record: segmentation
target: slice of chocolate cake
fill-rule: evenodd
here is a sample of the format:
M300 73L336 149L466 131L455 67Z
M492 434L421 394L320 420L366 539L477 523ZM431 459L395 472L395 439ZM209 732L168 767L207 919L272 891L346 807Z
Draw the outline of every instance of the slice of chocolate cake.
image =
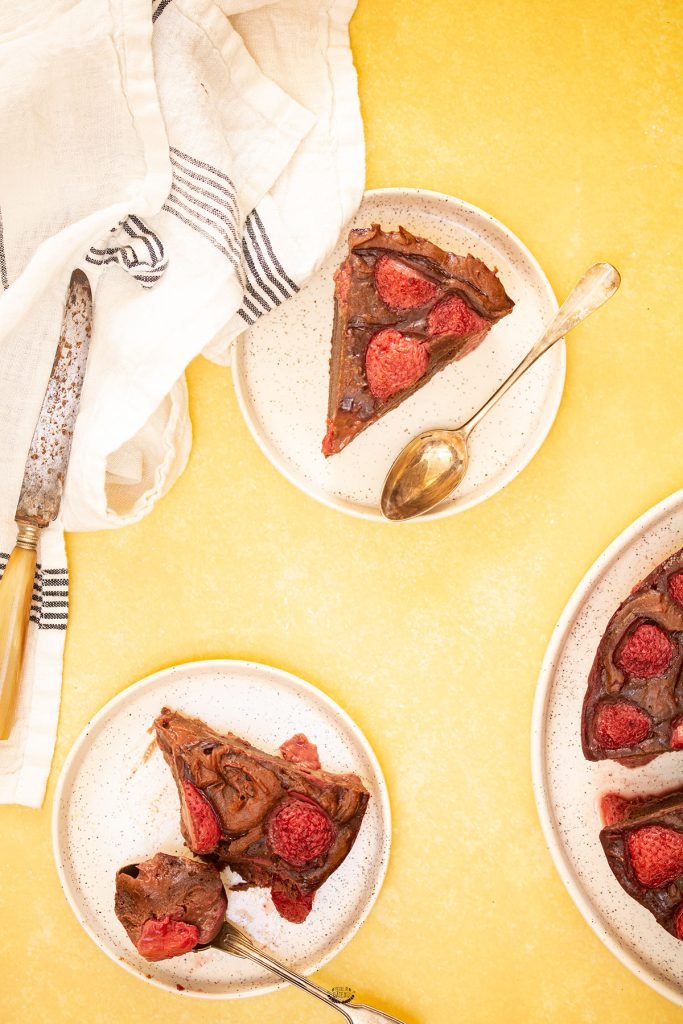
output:
M221 927L227 908L227 897L217 868L212 865L158 852L152 859L121 868L116 876L115 913L139 953L148 960L157 961L188 953L197 945L211 942Z
M615 876L627 893L651 912L659 923L678 939L683 938L683 789L646 800L624 800L623 818L601 830L600 839L609 864Z
M683 549L662 563L635 588L613 615L600 642L590 674L582 711L582 741L584 754L589 760L614 759L632 767L645 763L664 751L683 749Z
M222 735L200 721L165 708L155 722L157 741L174 776L180 799L182 835L191 850L237 872L244 881L244 887L256 886L269 887L278 912L290 921L303 922L310 912L315 892L345 859L356 839L370 796L356 775L337 775L312 766L314 749L301 734L284 746L293 761L263 752L230 733Z
M331 354L327 433L322 444L326 457L341 451L352 439L426 383L443 367L473 351L483 340L493 324L511 311L514 305L495 273L473 255L459 256L445 251L426 239L416 237L401 227L395 232L385 232L377 225L349 233L349 253L335 275L335 309Z

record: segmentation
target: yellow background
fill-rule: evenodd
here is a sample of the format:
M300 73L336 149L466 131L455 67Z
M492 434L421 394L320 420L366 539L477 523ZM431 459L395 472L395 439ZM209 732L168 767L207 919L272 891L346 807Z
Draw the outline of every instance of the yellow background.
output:
M148 987L116 967L79 928L60 891L51 855L49 821L56 774L80 730L105 701L140 677L175 662L218 656L245 657L279 665L322 687L353 716L371 740L388 778L396 821L387 883L370 918L355 939L320 975L328 984L347 983L408 1022L571 1022L680 1021L681 1011L647 988L615 960L584 923L555 874L536 817L529 770L529 724L537 672L553 626L578 580L607 543L642 511L683 484L680 198L681 4L673 0L454 2L447 0L362 0L351 27L367 136L367 186L421 186L457 195L488 210L515 231L537 256L561 299L588 264L605 257L621 268L624 286L616 299L569 338L567 387L555 426L539 454L519 479L485 505L451 519L404 530L347 518L307 499L279 476L257 449L238 413L229 372L198 359L189 372L195 443L189 467L172 492L144 522L124 530L68 538L72 598L59 737L48 796L42 811L2 807L0 869L0 1020L121 1024L138 1019L276 1024L332 1021L331 1011L293 989L242 1003L202 1003Z

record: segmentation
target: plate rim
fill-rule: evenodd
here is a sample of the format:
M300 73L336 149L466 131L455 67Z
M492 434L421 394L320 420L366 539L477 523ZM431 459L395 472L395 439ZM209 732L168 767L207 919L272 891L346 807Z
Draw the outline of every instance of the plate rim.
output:
M555 826L555 819L546 779L545 743L547 728L547 710L559 659L580 610L607 568L618 559L630 542L639 534L643 535L666 516L683 506L683 487L650 507L623 529L595 560L574 589L555 626L546 649L536 684L531 721L530 747L532 782L537 813L545 841L555 868L572 901L592 930L614 956L640 980L676 1005L683 1006L683 989L657 976L623 945L601 921L578 879L572 862Z
M225 659L217 658L175 663L135 681L113 696L87 721L69 750L58 776L52 803L50 832L53 859L63 894L79 925L94 943L109 959L139 980L165 992L202 999L221 1000L255 997L271 993L286 987L288 983L283 980L265 984L257 989L225 993L201 992L188 989L179 990L155 978L148 978L126 961L118 958L103 944L82 915L68 881L61 852L59 818L67 782L74 764L90 733L120 704L130 697L131 691L149 688L160 679L179 670L193 670L209 668L244 668L273 673L320 700L349 727L361 746L373 769L378 784L381 815L387 827L380 839L381 850L376 884L362 912L331 950L313 966L300 972L307 976L322 969L348 945L368 918L384 886L388 870L393 838L391 807L387 783L379 761L365 734L349 713L320 688L293 673L267 663L244 659Z
M237 339L230 365L234 390L240 412L252 438L273 467L291 484L308 497L327 507L352 517L372 522L388 523L395 527L399 524L403 526L444 519L473 508L501 492L527 468L547 439L557 416L564 392L566 380L566 343L563 338L556 346L560 361L553 390L544 405L544 421L534 437L526 460L507 480L498 486L486 485L476 495L457 506L447 505L410 520L402 521L386 520L380 509L366 508L348 500L329 496L300 479L268 444L250 414L241 365L242 338L247 333L246 329ZM423 196L429 199L442 200L471 214L483 218L513 241L535 270L555 312L559 309L558 301L548 277L539 262L523 241L500 220L478 206L450 194L420 187L391 186L364 190L362 199L380 197ZM311 276L315 275L329 258L328 254Z

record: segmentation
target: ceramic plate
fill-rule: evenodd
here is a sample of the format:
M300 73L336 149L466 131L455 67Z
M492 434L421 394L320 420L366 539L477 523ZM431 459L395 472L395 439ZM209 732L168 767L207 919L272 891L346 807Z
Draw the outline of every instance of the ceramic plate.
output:
M300 489L323 503L353 515L385 522L378 507L383 481L395 457L408 440L428 427L460 425L483 403L527 352L555 313L557 304L547 278L529 251L508 229L483 211L452 197L419 189L381 189L366 193L352 226L361 227L378 221L386 230L402 226L450 251L473 254L498 270L501 281L516 304L512 314L502 320L474 353L451 365L338 454L326 460L320 451L327 415L330 343L333 314L333 273L347 252L346 233L327 262L299 293L248 331L238 343L233 361L233 373L239 404L255 439L272 463ZM421 520L438 518L469 508L500 490L526 466L547 436L559 406L565 376L565 343L560 343L537 363L481 424L472 436L470 471L455 495Z
M180 835L178 798L172 776L149 732L153 720L164 705L199 717L220 731L232 731L268 752L277 752L278 745L300 730L317 744L322 766L335 772L357 772L372 795L356 843L345 861L320 889L307 922L296 926L280 918L266 889L255 889L229 894L229 916L276 956L305 974L320 968L349 941L369 913L385 877L390 843L390 814L386 786L375 756L359 729L338 706L314 687L282 671L262 665L236 661L206 661L172 667L133 685L108 703L87 726L72 749L59 779L53 811L53 841L55 858L63 889L80 923L100 948L126 969L164 989L197 996L221 998L260 994L282 986L270 974L247 960L208 950L157 963L148 963L136 953L114 913L115 872L122 865L144 859L159 851L189 855Z
M583 916L611 951L640 978L674 1002L683 1005L683 945L658 925L653 917L622 890L607 864L598 836L600 830L599 799L607 792L637 795L683 786L683 755L675 752L662 755L643 767L630 769L611 762L587 762L581 754L580 719L587 680L598 643L611 616L630 590L663 560L683 546L683 491L678 491L637 520L601 556L577 588L555 630L542 667L535 702L532 735L532 762L536 800L544 832L559 874Z

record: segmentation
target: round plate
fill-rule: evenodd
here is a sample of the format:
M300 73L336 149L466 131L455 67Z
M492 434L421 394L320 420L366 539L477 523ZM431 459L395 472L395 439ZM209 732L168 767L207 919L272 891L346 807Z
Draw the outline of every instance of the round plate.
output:
M333 274L347 252L346 233L324 265L297 295L257 323L238 342L233 360L233 375L239 404L253 436L270 461L300 489L325 504L356 516L385 522L378 507L384 478L396 455L413 436L433 426L459 426L486 400L532 346L556 311L557 304L547 278L529 251L509 230L485 212L452 197L420 189L381 189L367 192L352 225L356 228L379 222L387 231L402 226L452 252L474 254L497 271L515 305L513 312L496 325L477 351L450 366L357 438L340 453L325 460L321 450L327 414L330 344L333 316ZM421 519L435 519L467 509L499 491L525 467L542 444L555 418L564 385L565 354L563 341L543 357L478 426L471 439L471 462L467 477L452 497Z
M138 955L114 914L115 873L122 865L144 859L159 851L190 856L180 836L178 799L172 776L149 732L152 722L164 705L201 718L219 731L231 731L270 753L296 732L304 732L317 746L323 767L334 772L356 772L372 795L355 844L343 863L319 890L307 922L297 925L279 918L266 889L229 893L229 916L259 943L304 974L313 973L344 947L366 918L380 890L387 868L390 840L390 813L386 785L376 758L360 730L336 704L314 687L280 670L253 663L220 660L191 663L166 669L132 686L110 701L90 722L73 747L60 776L53 811L53 848L62 887L78 920L101 949L130 972L162 988L215 999L266 993L284 985L252 962L211 949L152 964Z
M631 795L658 792L683 785L683 755L675 752L664 754L643 767L630 769L609 761L589 762L583 758L580 734L581 710L591 665L599 642L611 616L636 583L683 545L683 490L654 507L624 531L600 557L577 588L556 627L542 667L535 700L532 733L532 766L536 799L543 830L558 872L577 906L602 941L635 974L666 997L683 1006L683 947L642 907L625 893L611 872L598 838L601 825L598 800L608 791Z

